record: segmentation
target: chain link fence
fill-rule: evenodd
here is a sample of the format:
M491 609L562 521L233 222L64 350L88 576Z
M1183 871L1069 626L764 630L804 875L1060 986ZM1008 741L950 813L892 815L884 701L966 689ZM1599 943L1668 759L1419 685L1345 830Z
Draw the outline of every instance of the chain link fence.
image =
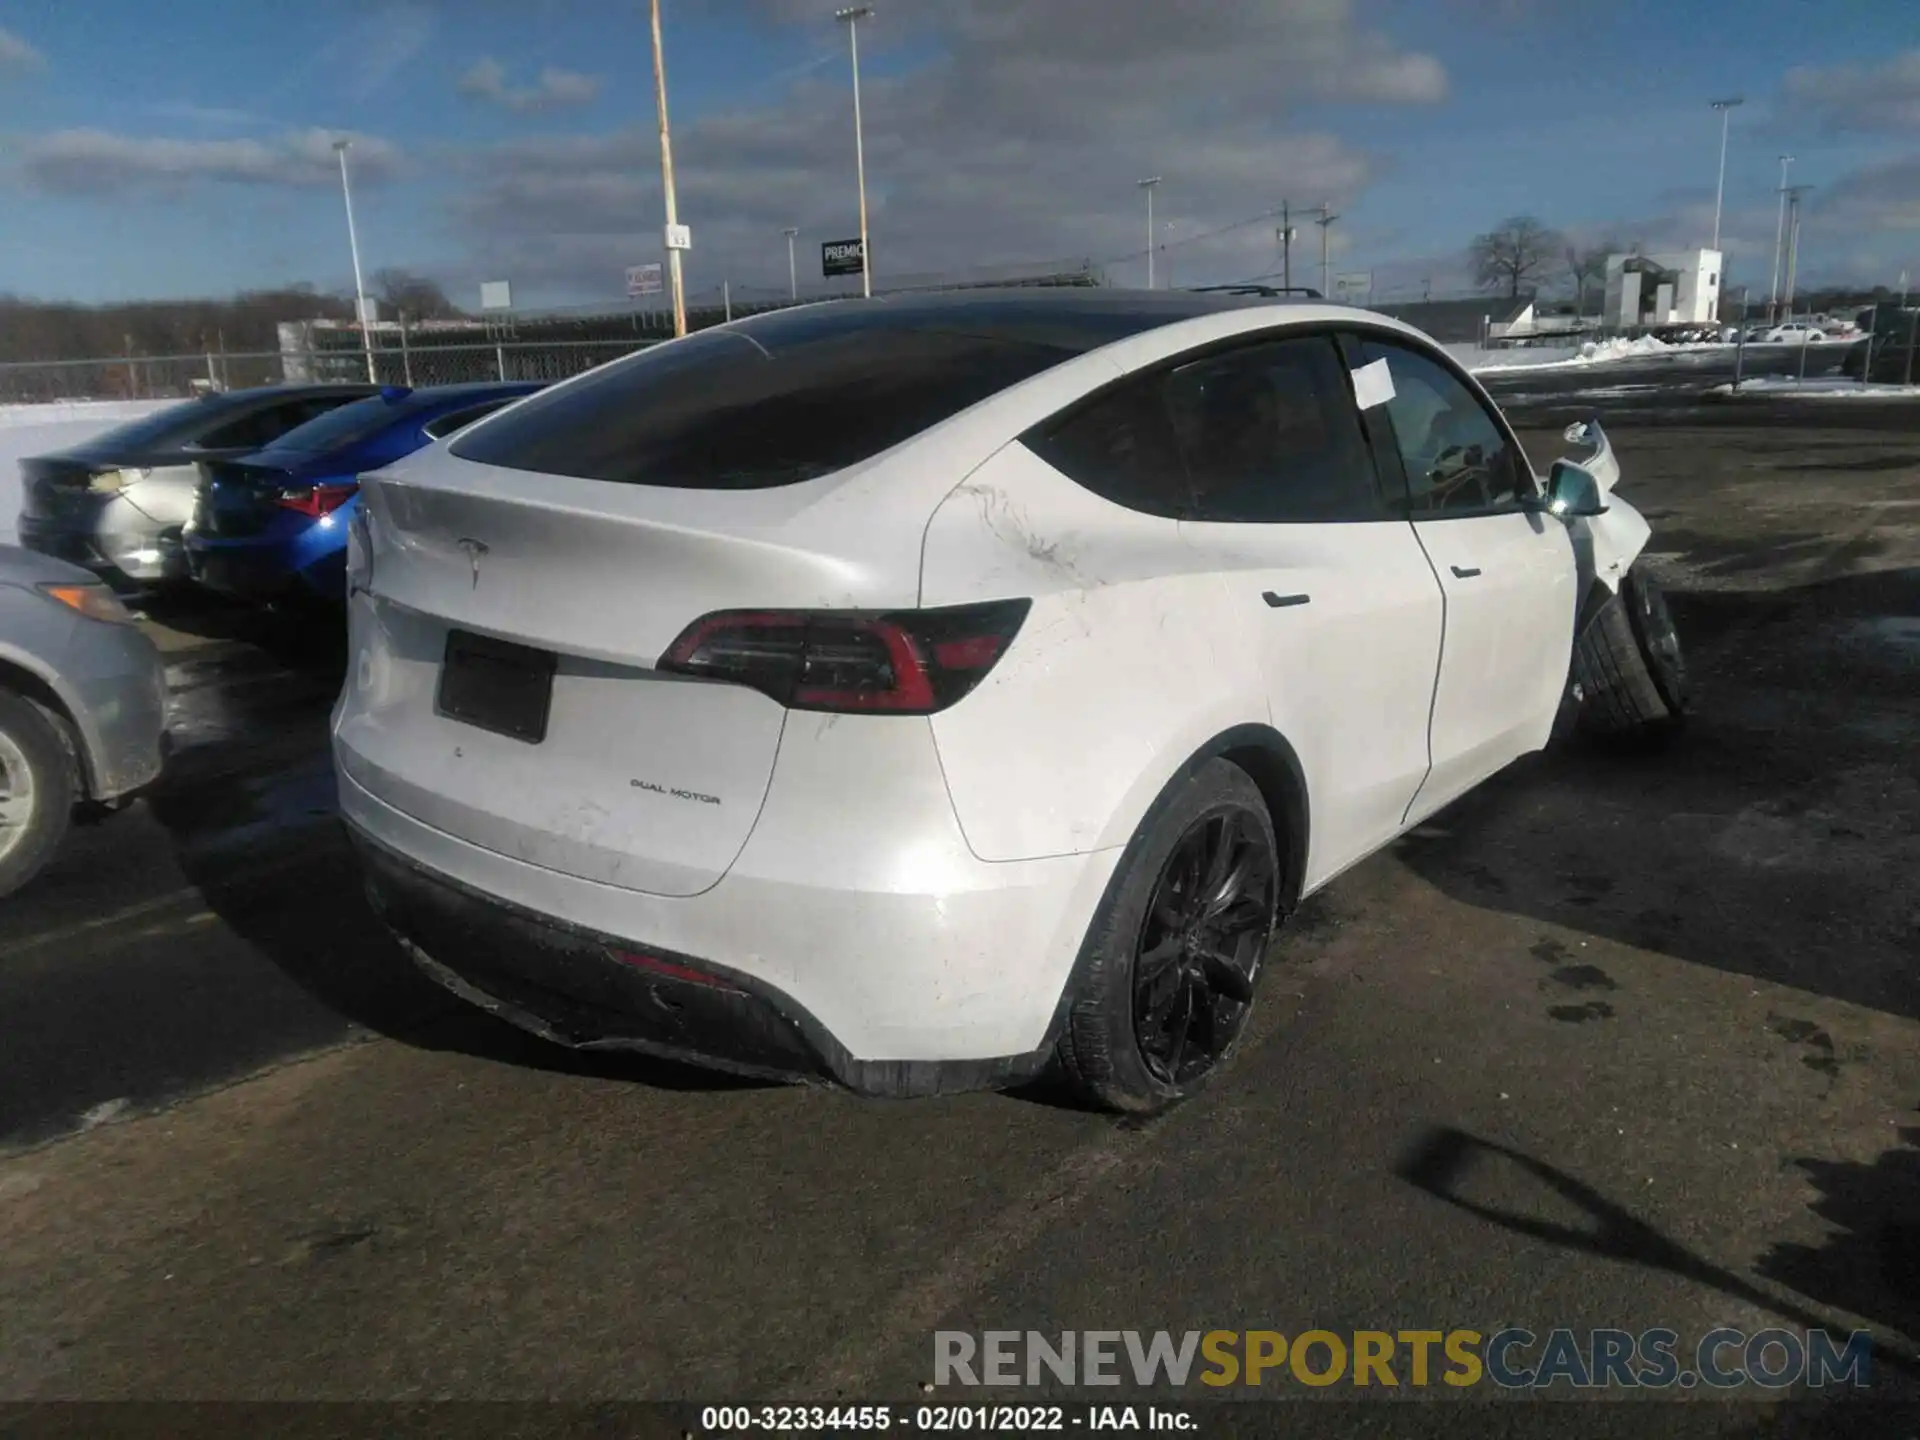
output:
M12 362L0 364L0 403L40 403L60 401L133 400L184 398L211 390L240 389L279 383L284 377L283 358L278 352L221 354L216 353L42 362Z
M0 363L0 404L22 404L116 400L184 400L203 393L298 382L365 382L369 377L368 352L357 344L295 359L281 352L155 356L122 359ZM419 347L385 342L373 346L371 374L375 383L419 387L495 380L557 382L658 342L652 336L627 340L585 341L505 341Z

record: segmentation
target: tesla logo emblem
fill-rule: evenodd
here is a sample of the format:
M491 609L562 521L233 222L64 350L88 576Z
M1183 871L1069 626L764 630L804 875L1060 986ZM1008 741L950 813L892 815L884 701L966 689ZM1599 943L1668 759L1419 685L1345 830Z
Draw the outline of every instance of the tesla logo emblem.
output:
M463 538L458 543L459 548L466 553L470 564L472 588L477 589L481 558L489 553L489 547L480 541Z

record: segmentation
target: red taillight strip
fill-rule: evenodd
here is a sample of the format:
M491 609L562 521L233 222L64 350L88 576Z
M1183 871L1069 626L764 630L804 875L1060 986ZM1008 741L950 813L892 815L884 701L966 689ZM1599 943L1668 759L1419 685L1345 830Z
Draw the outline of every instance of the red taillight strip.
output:
M613 951L614 959L640 970L726 992L741 993L737 987L717 977L691 967L637 952Z
M345 504L358 490L358 484L318 485L302 491L291 487L282 491L275 502L280 506L306 515L321 516L330 513Z

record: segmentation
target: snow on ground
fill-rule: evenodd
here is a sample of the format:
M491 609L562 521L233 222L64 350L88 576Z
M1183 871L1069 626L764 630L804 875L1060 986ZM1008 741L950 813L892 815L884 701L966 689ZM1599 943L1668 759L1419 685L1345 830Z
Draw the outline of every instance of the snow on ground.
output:
M81 443L116 425L160 410L179 401L91 401L0 405L0 545L17 542L16 522L21 506L18 461Z
M1883 383L1863 384L1858 380L1835 376L1801 380L1790 377L1761 377L1743 380L1736 391L1731 383L1715 386L1708 393L1726 396L1758 396L1776 398L1785 395L1808 398L1833 399L1920 399L1920 386Z

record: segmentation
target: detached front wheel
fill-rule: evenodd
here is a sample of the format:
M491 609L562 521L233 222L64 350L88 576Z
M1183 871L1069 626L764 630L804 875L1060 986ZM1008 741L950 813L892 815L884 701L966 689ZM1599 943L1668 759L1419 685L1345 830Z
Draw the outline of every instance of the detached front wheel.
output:
M1575 644L1574 678L1580 694L1580 730L1598 739L1654 744L1667 742L1682 729L1692 706L1692 688L1681 641L1659 582L1635 568L1624 577L1619 593L1601 606Z

